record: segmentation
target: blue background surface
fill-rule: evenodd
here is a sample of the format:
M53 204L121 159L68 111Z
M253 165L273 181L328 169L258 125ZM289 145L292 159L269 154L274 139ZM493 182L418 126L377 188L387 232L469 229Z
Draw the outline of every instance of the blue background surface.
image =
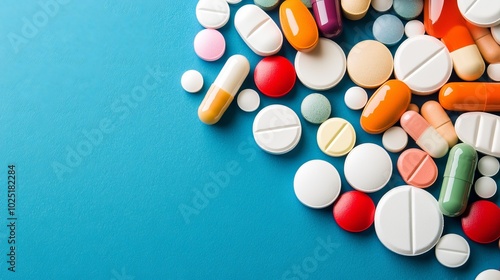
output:
M215 63L204 62L194 54L192 44L195 34L202 29L195 16L196 1L173 2L156 0L132 1L93 0L60 2L49 16L36 1L3 0L0 13L0 171L0 257L0 279L363 279L471 279L485 269L500 268L500 252L497 244L479 245L471 241L471 258L465 266L457 269L445 268L436 261L433 251L417 257L402 257L387 250L376 237L373 226L363 233L353 234L341 230L332 218L331 207L321 210L306 209L296 198L293 191L293 176L299 166L310 159L324 159L334 164L342 175L344 158L332 158L323 154L316 145L316 126L302 120L303 134L300 144L291 153L280 156L269 155L259 149L252 138L251 127L255 113L244 113L233 103L218 125L206 126L197 119L197 109L206 91L229 56L238 52L248 57L253 70L260 58L249 50L234 29L233 18L237 8L250 1L231 6L231 21L221 30L227 41L226 55ZM17 172L16 273L7 271L7 167L15 163ZM343 102L343 92L353 85L346 74L341 84L324 93L333 105L332 115L350 119L358 134L357 144L368 142L381 144L381 135L368 135L359 126L360 111L350 111ZM346 21L344 34L336 40L346 52L358 41L372 38L371 27L378 14L371 9L365 20L358 22ZM302 99L312 91L298 83L291 93L279 100L262 97L260 109L269 104L284 104L299 112ZM199 94L184 93L180 85L181 73L190 69L198 69L205 77L205 86ZM396 172L383 190L370 195L376 203L387 190L404 183ZM463 234L459 219L445 218L445 232ZM286 42L280 54L293 61L296 52ZM440 178L429 190L437 198L441 182ZM349 191L350 187L342 177L342 192ZM250 76L243 86L256 88ZM446 158L437 161L442 175ZM296 266L300 266L303 274L293 274ZM421 104L425 99L414 97L414 102ZM210 189L209 198L201 193ZM492 200L499 204L498 193ZM473 191L470 200L478 200ZM270 13L277 21L277 11ZM398 154L391 154L394 164Z

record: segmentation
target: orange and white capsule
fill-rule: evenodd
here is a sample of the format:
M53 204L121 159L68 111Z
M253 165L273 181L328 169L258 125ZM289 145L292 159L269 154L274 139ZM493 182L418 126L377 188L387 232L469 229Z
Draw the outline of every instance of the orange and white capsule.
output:
M440 158L446 155L448 151L448 144L444 138L419 114L413 111L406 111L401 117L400 122L401 126L408 134L411 138L415 140L416 144L426 152L433 158Z
M218 75L216 79L209 89L198 110L199 119L204 123L210 125L218 122L234 98L234 97L248 75L250 71L250 65L248 59L241 55L232 55L227 61Z
M453 61L454 70L461 79L467 81L472 81L476 80L482 76L485 70L485 64L480 52L469 31L465 26L458 25L451 28L442 39L443 43L447 46Z

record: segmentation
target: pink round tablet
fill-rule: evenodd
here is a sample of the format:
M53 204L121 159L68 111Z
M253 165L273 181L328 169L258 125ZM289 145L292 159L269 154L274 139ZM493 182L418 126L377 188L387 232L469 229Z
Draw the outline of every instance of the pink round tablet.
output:
M206 61L215 61L222 57L225 51L226 45L225 40L222 34L218 31L214 29L204 29L199 32L196 36L194 40L194 49L197 55L202 59Z
M419 149L413 148L407 150L402 153L398 159L397 163L397 167L400 174L403 180L408 184L417 187L422 188L426 188L430 186L435 182L437 178L438 172L437 166L432 158L425 152Z

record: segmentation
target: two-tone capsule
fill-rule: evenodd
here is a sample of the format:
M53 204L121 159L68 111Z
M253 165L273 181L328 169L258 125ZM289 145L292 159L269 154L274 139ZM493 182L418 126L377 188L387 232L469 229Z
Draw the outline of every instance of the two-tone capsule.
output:
M471 189L474 179L474 175L476 168L478 157L476 150L471 146L465 143L461 143L454 146L450 151L444 174L443 181L439 198L439 206L442 213L447 216L454 217L461 215L466 209Z

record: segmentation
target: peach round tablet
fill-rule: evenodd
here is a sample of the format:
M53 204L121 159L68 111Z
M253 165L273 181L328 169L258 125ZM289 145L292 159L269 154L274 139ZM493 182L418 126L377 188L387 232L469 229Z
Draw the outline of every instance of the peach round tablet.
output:
M222 34L218 31L214 29L204 29L199 32L195 37L194 41L194 45L195 53L202 59L206 61L215 61L222 57L225 51L226 45L225 40Z
M352 81L359 86L365 88L376 88L388 80L392 74L393 68L393 59L390 50L383 44L374 40L366 40L361 42L360 42L353 47L349 53L347 59L347 71Z
M432 158L425 152L419 149L414 148L406 150L402 153L398 159L397 164L397 168L403 180L408 184L417 187L422 188L426 188L430 186L435 182L437 178L438 172L437 166Z
M411 91L406 84L398 80L389 80L384 84L373 94L364 108L360 120L361 127L367 132L373 134L378 134L383 132L388 129L396 123L407 109L410 103L411 97Z
M351 151L355 144L356 140L356 136L355 131L353 127L349 122L344 119L340 118L332 118L322 123L318 130L317 135L317 142L320 149L326 154L330 156L337 157L343 156Z

